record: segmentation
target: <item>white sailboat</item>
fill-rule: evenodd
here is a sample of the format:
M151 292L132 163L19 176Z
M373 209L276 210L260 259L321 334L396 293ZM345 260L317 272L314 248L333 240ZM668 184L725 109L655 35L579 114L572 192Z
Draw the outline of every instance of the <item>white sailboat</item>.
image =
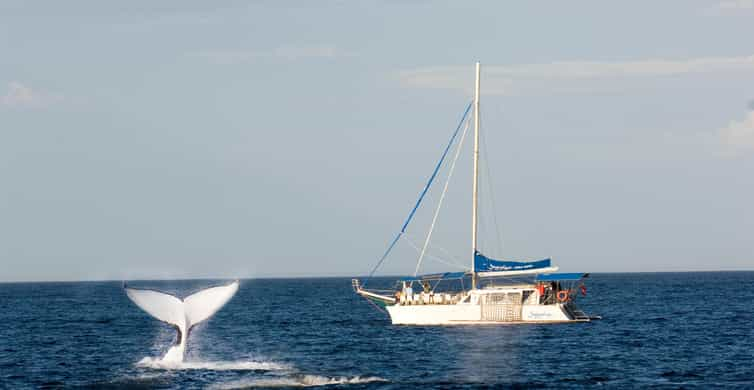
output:
M393 324L414 325L492 324L587 322L601 317L587 315L574 304L578 296L587 294L583 281L589 275L585 273L555 273L559 268L552 265L551 259L527 262L495 260L484 255L478 250L478 205L480 65L476 62L474 103L474 135L472 202L472 234L471 268L465 272L451 272L429 275L416 275L427 248L437 213L421 252L414 276L401 278L393 290L377 290L368 288L356 278L352 282L355 292L387 311ZM467 109L443 155L405 223L372 272L370 278L402 236L437 174L457 136L467 116L471 104ZM446 289L453 281L460 285L460 289ZM455 159L450 169L450 176L455 165ZM461 137L461 144L465 135L465 129ZM458 158L459 144L455 157ZM440 205L444 195L440 196Z

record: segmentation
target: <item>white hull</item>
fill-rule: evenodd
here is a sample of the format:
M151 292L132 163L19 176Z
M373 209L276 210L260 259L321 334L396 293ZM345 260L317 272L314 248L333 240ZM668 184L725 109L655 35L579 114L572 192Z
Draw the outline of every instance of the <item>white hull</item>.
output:
M521 319L510 320L484 319L482 306L468 303L460 303L453 305L440 305L410 306L394 305L386 307L393 324L400 325L448 325L471 324L514 324L547 323L580 322L590 321L588 319L572 319L566 312L562 304L540 305L527 305L521 307Z
M587 316L575 316L574 311L583 314L574 307L570 314L564 303L539 304L540 298L536 290L524 286L515 288L473 290L467 294L467 298L458 303L450 304L399 304L386 306L392 322L397 325L452 325L475 324L521 324L544 323L585 322L590 320ZM529 297L524 301L517 301L503 302L494 298L506 296L513 298L520 297L523 291L530 292Z

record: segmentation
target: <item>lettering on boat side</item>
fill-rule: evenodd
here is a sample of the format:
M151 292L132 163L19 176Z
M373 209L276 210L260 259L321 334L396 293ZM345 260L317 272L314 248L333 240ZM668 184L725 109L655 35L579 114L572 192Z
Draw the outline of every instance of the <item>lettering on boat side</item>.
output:
M552 313L546 312L529 312L527 316L530 318L534 318L539 319L544 318L548 318L552 317Z

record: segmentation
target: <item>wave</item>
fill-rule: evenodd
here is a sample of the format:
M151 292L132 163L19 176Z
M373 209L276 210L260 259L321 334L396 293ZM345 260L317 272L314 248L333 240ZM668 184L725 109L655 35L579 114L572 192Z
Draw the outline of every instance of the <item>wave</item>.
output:
M185 361L181 362L173 361L164 361L158 358L145 357L135 365L138 367L167 370L200 370L223 371L263 371L286 370L290 369L290 366L278 363L265 361L207 361Z
M257 379L249 379L217 384L209 388L215 390L223 390L240 389L260 387L310 387L334 385L362 384L374 382L388 382L386 379L372 376L368 377L357 376L353 377L330 377L314 375L297 375L299 376L288 377Z

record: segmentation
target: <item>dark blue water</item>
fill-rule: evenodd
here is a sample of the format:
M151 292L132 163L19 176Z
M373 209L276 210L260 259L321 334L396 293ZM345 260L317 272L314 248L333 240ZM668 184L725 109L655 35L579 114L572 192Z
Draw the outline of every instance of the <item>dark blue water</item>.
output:
M424 327L392 326L384 315L353 294L349 279L244 280L236 297L217 314L191 334L187 363L179 369L158 369L136 364L146 357L161 357L175 336L171 328L149 317L129 301L117 282L0 284L0 387L9 388L239 388L317 385L339 388L482 388L501 387L578 388L603 385L613 387L666 387L671 388L754 387L754 272L716 273L594 274L589 283L589 295L579 302L588 313L603 315L603 320L585 324L493 326ZM210 285L213 281L145 282L141 284L183 294Z

